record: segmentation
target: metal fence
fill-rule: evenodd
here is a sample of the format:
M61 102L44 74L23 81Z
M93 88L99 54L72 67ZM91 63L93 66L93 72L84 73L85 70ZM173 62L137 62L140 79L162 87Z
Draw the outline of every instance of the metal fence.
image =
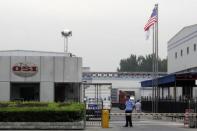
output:
M95 100L85 101L86 113L85 117L86 125L87 126L101 126L102 112L103 106L103 102L97 99Z
M158 113L185 113L185 110L188 109L193 109L196 114L197 110L197 100L195 99L172 99L166 98L168 99L157 99L158 108L157 109ZM152 110L152 100L150 96L148 99L142 98L142 102L141 100L142 106L142 110L145 112L151 112Z

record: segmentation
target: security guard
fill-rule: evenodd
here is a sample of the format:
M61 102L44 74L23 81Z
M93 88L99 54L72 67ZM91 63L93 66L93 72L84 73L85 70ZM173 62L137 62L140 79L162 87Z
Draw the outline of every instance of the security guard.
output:
M134 104L131 100L129 94L127 97L126 95L126 100L125 104L126 108L125 109L125 113L131 113L129 114L124 115L126 116L126 123L124 127L128 127L129 124L131 128L132 126L133 128L132 119L132 113L134 106Z

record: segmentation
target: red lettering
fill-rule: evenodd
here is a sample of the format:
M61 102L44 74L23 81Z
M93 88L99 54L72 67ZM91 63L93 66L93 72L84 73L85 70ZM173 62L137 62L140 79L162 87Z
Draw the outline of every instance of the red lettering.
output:
M19 66L13 66L12 70L15 71L21 71L21 67Z
M22 66L22 71L31 71L31 67L27 66Z
M38 71L38 67L34 65L30 66L26 65L14 65L12 68L13 71L16 72L28 72L26 73L31 72L29 73L37 72Z
M35 66L30 67L32 68L32 71L37 71L37 67Z

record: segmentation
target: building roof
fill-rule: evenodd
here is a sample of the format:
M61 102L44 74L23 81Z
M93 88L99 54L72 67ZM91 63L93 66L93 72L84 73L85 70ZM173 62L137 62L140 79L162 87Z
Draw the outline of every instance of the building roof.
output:
M73 56L71 53L57 52L40 51L25 50L7 50L3 51L0 51L0 56L64 56L68 57Z
M173 43L174 40L185 31L190 31L188 30L193 31L190 29L195 29L193 30L197 31L196 28L197 28L197 24L193 24L195 25L186 26L184 27L177 33L168 41L168 44ZM187 32L190 33L192 32ZM187 34L186 33L186 35L187 35ZM182 39L183 39L183 38L182 37Z
M197 72L188 72L190 73L174 74L170 74L166 76L160 77L156 80L155 79L142 81L141 84L142 87L149 87L156 86L156 83L158 83L158 86L161 87L166 87L181 86L181 87L184 86L196 86L195 80L197 80Z

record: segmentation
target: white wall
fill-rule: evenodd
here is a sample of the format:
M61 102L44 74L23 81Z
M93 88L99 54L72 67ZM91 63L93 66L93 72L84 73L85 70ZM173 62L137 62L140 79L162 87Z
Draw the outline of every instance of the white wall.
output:
M76 67L78 66L77 63L77 59L67 58L65 58L65 63L64 67L65 71L64 72L64 81L66 82L70 82L68 81L74 80L76 83L76 79L77 75L76 77L77 69Z
M0 81L4 81L21 82L38 82L42 81L49 82L49 81L54 82L77 82L77 83L82 81L82 58L76 57L64 57L40 56L10 56L12 57L6 56L0 56L0 69L1 67L0 74ZM12 68L14 64L21 63L28 63L35 64L38 68L38 72L34 75L30 77L22 77L17 75L13 73Z
M0 82L0 101L9 101L10 99L10 83L8 82Z
M64 81L64 64L65 63L64 59L65 61L64 57L55 57L55 80L56 82L60 82Z
M6 81L10 80L10 57L9 56L5 56L5 57L0 56L0 81Z
M168 73L172 73L177 72L188 69L192 68L197 67L197 59L196 61L197 55L197 49L195 52L194 49L194 45L195 43L197 47L197 24L196 26L190 27L183 30L176 35L172 40L168 42ZM189 47L189 54L187 54L187 47ZM181 56L181 50L183 50L183 56ZM175 58L175 52L177 52L177 58Z
M141 96L147 96L145 97L149 96L147 97L152 97L152 90L141 90Z
M179 96L182 96L182 87L175 87L177 88L176 92L177 90L177 98L179 98Z
M41 81L54 81L54 62L53 64L54 60L53 58L55 57L41 57L41 70L40 68L41 74Z
M163 95L164 97L168 96L168 88L163 88Z
M41 82L40 85L40 101L47 102L53 102L54 100L54 83L52 82Z

